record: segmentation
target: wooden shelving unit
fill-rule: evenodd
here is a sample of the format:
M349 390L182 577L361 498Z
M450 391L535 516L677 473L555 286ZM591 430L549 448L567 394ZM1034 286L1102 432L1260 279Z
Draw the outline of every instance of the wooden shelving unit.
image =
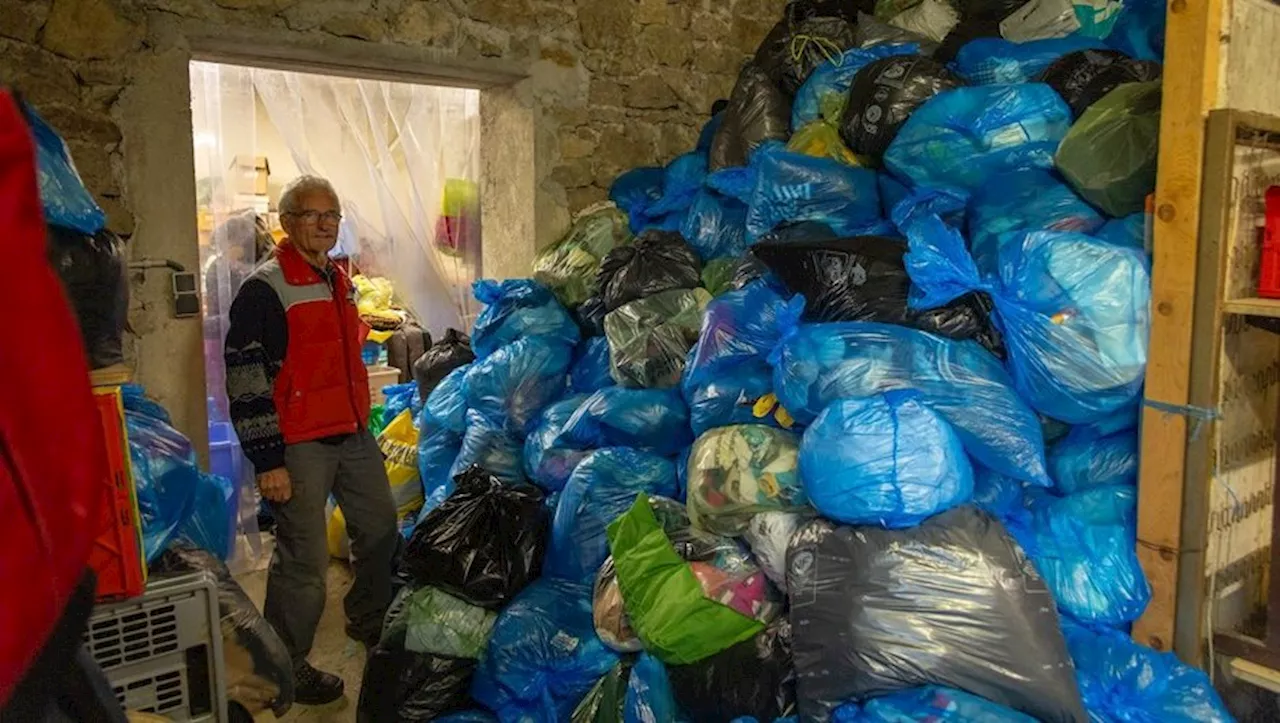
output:
M1223 303L1223 311L1227 313L1252 316L1280 318L1280 299L1273 299L1255 297L1228 300Z

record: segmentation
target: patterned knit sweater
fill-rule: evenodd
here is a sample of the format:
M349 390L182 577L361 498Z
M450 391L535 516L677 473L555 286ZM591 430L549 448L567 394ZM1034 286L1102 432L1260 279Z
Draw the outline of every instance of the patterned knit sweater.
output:
M278 296L266 281L249 279L241 287L230 309L230 325L224 349L227 392L230 405L230 415L243 451L259 474L283 467L285 445L273 396L274 382L282 366L287 348L288 332L285 310Z

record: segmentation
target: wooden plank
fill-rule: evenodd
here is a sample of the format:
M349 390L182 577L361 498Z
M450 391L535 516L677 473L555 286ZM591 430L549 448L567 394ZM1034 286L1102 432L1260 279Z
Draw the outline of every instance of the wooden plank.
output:
M132 381L133 373L131 369L123 364L114 365L91 371L90 375L91 387L110 387L123 385Z
M1162 404L1187 405L1189 396L1193 310L1195 292L1206 111L1217 102L1222 0L1171 0L1167 14L1160 152L1155 205L1152 292L1153 315L1149 349L1160 351L1150 355L1145 392L1147 398ZM1153 597L1145 615L1134 625L1133 638L1160 650L1169 650L1174 639L1179 561L1182 544L1183 492L1188 421L1184 416L1162 412L1148 406L1143 410L1138 518L1138 555L1152 587Z
M1280 299L1268 299L1255 297L1229 300L1224 303L1224 312L1236 314L1280 318Z
M1236 677L1246 682L1274 693L1280 694L1280 671L1240 658L1231 658L1230 663L1230 669Z

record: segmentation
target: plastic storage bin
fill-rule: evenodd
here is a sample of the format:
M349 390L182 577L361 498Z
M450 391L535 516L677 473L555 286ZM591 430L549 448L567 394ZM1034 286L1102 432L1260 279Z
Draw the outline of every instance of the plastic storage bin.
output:
M101 505L97 536L90 552L89 564L98 576L97 600L120 600L141 595L147 580L136 493L131 470L119 387L104 387L94 389L95 400L105 439L110 475L104 482L104 499Z

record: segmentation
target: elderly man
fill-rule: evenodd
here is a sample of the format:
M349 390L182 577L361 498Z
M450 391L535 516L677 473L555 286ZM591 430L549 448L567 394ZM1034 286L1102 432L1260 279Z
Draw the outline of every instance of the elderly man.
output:
M344 601L348 635L370 646L376 639L391 596L391 573L398 540L394 505L378 444L367 429L370 405L367 374L360 355L365 333L358 319L350 278L327 257L337 240L341 211L334 188L324 179L304 175L287 186L278 205L286 236L273 258L261 265L242 285L232 305L225 351L230 415L245 453L256 468L258 487L271 506L277 525L275 550L268 576L264 615L282 637L293 658L298 703L316 705L335 701L343 695L343 680L313 668L307 660L325 603L325 576L328 563L325 506L331 492L343 510L352 543L354 582Z

